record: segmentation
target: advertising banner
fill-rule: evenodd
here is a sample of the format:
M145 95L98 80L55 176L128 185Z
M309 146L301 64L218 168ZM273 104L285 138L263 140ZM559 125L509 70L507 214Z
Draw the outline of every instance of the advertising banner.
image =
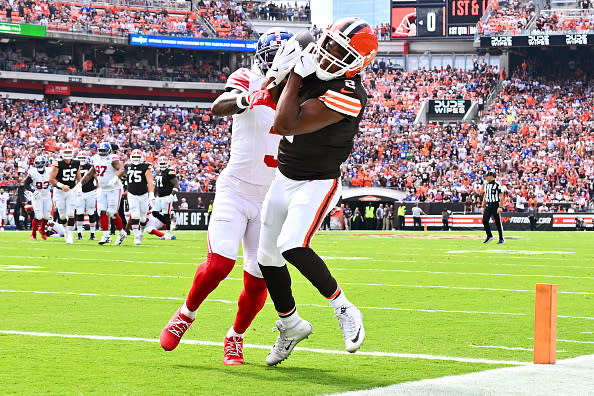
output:
M250 52L255 52L256 45L256 41L236 40L212 39L189 37L163 36L150 36L146 35L130 34L129 43L134 46L154 47L173 48L204 50L229 51Z
M594 34L535 34L537 35L513 36L506 36L502 35L492 36L486 36L480 37L480 46L484 48L486 47L497 48L520 47L539 47L558 46L581 45L594 45Z
M177 225L175 226L179 230L207 230L209 221L209 213L205 210L174 210Z
M70 85L66 84L52 83L48 83L50 84L45 85L45 94L54 95L70 95Z
M458 116L462 118L470 108L472 104L471 100L461 100L455 99L449 100L443 99L445 100L429 100L427 113L432 115L451 116Z
M7 34L20 35L42 37L46 37L47 35L45 26L13 23L4 22L0 22L0 34Z

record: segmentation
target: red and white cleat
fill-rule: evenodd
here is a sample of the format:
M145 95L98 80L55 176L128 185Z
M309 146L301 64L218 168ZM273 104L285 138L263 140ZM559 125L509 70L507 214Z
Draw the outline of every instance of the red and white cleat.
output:
M244 364L243 351L243 337L235 336L225 337L224 342L224 356L223 361L225 365L239 365Z
M187 317L181 313L181 306L175 313L171 319L161 332L160 339L160 343L164 350L170 351L176 348L184 334L191 325L194 320Z
M37 238L35 236L31 235L30 238L30 240L35 241L37 241Z

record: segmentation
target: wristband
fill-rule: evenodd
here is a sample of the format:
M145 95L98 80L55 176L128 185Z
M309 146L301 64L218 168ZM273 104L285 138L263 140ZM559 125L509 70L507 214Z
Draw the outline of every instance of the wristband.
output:
M60 189L61 191L65 185L63 183L59 182L57 182L56 185L56 187Z
M154 192L149 192L149 200L153 200L155 199Z
M248 108L249 104L248 105L244 105L242 101L243 101L244 95L245 94L240 94L242 95L238 95L236 99L236 104L238 108L243 110L244 109Z

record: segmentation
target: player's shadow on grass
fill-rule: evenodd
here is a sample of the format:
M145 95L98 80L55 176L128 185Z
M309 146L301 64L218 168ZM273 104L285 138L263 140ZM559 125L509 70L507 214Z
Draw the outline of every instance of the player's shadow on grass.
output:
M193 370L209 371L214 375L220 375L237 377L238 382L247 377L257 381L269 381L277 379L283 381L290 377L292 383L300 382L324 386L330 386L334 387L338 384L348 384L346 389L368 389L382 386L376 379L370 378L358 378L354 372L339 367L335 370L330 370L317 368L284 365L280 365L275 367L270 367L264 364L246 362L244 366L236 366L236 370L231 366L214 367L206 365L189 365L179 364L172 366L173 368ZM391 382L385 384L391 384Z

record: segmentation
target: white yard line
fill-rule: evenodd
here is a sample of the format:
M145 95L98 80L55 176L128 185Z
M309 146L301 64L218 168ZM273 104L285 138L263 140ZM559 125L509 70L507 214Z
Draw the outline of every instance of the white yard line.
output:
M184 301L186 298L178 297L154 296L124 295L116 294L85 293L56 291L14 290L0 289L0 293L20 293L39 294L62 295L73 295L97 297L106 297L123 298L142 299L165 300L171 300ZM439 313L459 313L464 314L487 315L520 316L529 316L525 313L493 312L485 311L444 310L434 309L399 308L395 307L385 307L359 306L360 309L379 310L405 311L416 312ZM236 300L223 300L207 299L207 301L229 304L236 304ZM594 317L585 317L565 316L557 315L561 318L579 319L594 320ZM323 308L330 308L330 305L312 304L298 304L301 306L307 306ZM273 304L268 302L268 305Z
M519 347L498 346L496 346L474 345L470 344L469 347L474 348L496 349L508 350L529 351L531 352L535 349L531 348ZM566 353L569 351L563 350L556 350L557 353Z
M4 266L0 265L0 272L18 272L41 273L51 273L90 276L103 276L126 277L168 278L177 279L191 279L194 278L190 276L174 275L161 275L139 274L98 273L88 272L62 271L36 270L26 268L43 268L32 266ZM441 285L424 285L402 284L365 283L358 282L343 282L340 284L359 286L376 286L385 287L408 288L429 288L453 290L488 291L518 292L523 293L534 293L534 290L520 289L490 288L485 288ZM594 292L584 292L578 291L574 292L562 291L558 294L581 295L594 295ZM228 280L243 281L243 278L225 278ZM242 265L236 265L242 267ZM301 281L295 281L298 283Z
M375 352L359 351L353 356L363 356L386 357L414 359L438 360L484 364L507 365L521 366L531 364L526 362L503 360L495 360L476 358L441 356L422 354L399 353L385 352ZM0 330L0 334L46 337L73 338L78 339L100 340L111 341L128 341L158 343L160 339L129 337L106 336L96 335L63 334L6 330ZM337 355L354 355L346 351L296 347L294 350L324 354ZM223 347L223 342L204 341L183 339L179 343L195 345L202 345ZM267 345L244 344L244 348L262 349L269 350L273 346Z
M541 277L552 278L575 279L594 279L594 277L582 276L555 275L549 274L517 274L495 273L486 273L447 271L410 270L396 269L383 269L379 270L375 268L331 268L331 270L344 271L379 271L401 273L420 273L442 275L466 275L489 276L514 277Z
M517 395L530 396L534 395L545 396L574 395L585 396L594 394L594 354L570 359L559 360L553 365L531 364L518 367L512 367L488 370L475 373L402 383L380 388L350 392L339 394L345 396L385 396L389 395L410 396L452 396L467 395L480 396Z

